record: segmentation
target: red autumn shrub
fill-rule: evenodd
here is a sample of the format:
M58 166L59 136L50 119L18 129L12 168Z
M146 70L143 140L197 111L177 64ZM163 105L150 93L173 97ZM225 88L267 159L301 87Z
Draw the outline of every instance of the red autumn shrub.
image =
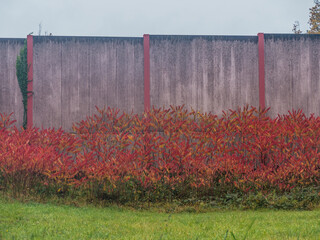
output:
M154 109L141 115L122 113L115 109L97 109L99 113L73 125L74 134L52 129L34 129L20 130L10 126L10 117L1 114L0 129L0 184L6 187L19 186L18 192L25 187L31 188L36 184L45 185L50 182L59 186L68 186L88 191L91 197L107 195L127 196L132 200L146 195L148 199L160 200L174 198L204 197L220 193L233 192L250 192L275 190L281 192L303 187L318 185L320 178L319 171L320 117L307 117L300 111L289 112L289 114L272 118L268 117L268 110L262 111L247 107L233 111L224 112L222 116L186 110L182 107L172 107L168 109Z
M51 180L58 182L70 182L74 176L75 168L74 163L78 152L80 152L80 144L77 138L68 133L66 133L61 130L48 129L40 130L35 128L22 130L5 123L6 127L0 131L0 177L2 177L2 185L10 189L15 195L23 192L27 192L36 185L40 184L44 184Z

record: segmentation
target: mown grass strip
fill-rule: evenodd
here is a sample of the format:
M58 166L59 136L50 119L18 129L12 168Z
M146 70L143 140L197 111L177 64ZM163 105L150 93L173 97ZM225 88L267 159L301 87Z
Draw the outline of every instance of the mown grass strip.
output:
M221 211L202 213L162 213L155 211L136 211L115 207L102 208L96 207L81 207L59 206L51 204L25 203L0 199L0 239L236 239L320 239L320 210L308 211L277 211L271 210L249 211Z

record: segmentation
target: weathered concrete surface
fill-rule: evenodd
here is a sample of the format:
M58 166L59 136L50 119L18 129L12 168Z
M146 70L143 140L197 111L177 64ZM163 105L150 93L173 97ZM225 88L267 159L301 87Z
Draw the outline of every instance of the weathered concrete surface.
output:
M104 106L111 107L115 107L128 112L132 111L137 113L142 112L144 108L143 65L143 38L119 38L97 37L34 37L34 125L38 127L62 127L63 129L70 130L73 122L77 122L92 114L96 113L95 105L102 109Z
M265 56L266 106L271 107L270 116L276 117L279 114L286 114L293 109L302 109L305 114L309 115L312 113L319 116L320 112L320 35L315 35L303 34L299 35L289 34L265 34Z
M143 38L74 37L34 37L34 122L36 127L61 127L69 131L73 123L95 113L95 106L101 107L105 106L116 107L126 111L142 112L144 108L143 53ZM156 36L150 35L150 45L151 105L158 107L169 107L169 105L186 105L187 108L219 114L224 110L242 107L247 104L258 107L259 82L258 71L258 36ZM271 107L270 115L283 114L292 109L301 109L308 114L320 115L320 81L319 77L320 71L320 35L265 34L266 107ZM15 77L15 68L10 75L8 61L15 66L15 58L19 51L15 52L2 41L0 50L2 55L0 74L2 82L8 75L15 79L12 84L17 84ZM1 88L1 103L5 101L6 86ZM14 102L21 102L18 88L9 88L18 90Z
M22 96L17 79L16 74L16 61L21 49L23 48L24 43L24 39L0 38L0 113L5 113L9 114L13 112L13 118L17 120L16 125L17 127L21 127L23 122L23 109Z
M181 105L185 104L187 108L220 114L223 110L234 109L245 106L247 104L258 107L258 50L257 37L225 36L150 36L150 40L151 104L157 107L169 107L169 105Z

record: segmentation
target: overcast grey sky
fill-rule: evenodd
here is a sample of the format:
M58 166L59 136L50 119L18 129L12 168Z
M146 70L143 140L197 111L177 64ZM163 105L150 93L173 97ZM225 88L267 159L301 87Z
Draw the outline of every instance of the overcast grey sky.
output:
M294 21L299 20L301 29L304 33L308 28L309 8L314 5L313 0L0 0L0 37L24 37L31 32L38 36L39 24L42 23L42 36L46 31L54 35L75 36L141 36L146 33L153 34L213 35L255 35L259 32L272 33L292 33L292 28Z

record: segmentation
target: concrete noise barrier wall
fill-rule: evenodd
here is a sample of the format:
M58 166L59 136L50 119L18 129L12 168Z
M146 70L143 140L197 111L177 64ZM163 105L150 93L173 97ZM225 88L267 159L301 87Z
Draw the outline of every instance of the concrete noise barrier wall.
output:
M23 48L25 39L9 38L0 38L0 113L5 113L7 114L14 113L13 118L17 120L16 125L18 126L22 126L23 118L23 109L22 96L17 79L16 74L16 61L21 49Z
M142 38L28 36L28 60L31 67L28 90L33 92L28 99L28 126L62 128L69 131L73 124L96 112L95 107L113 107L129 112L140 113L154 107L163 107L167 108L171 105L183 105L190 109L221 114L223 110L234 109L248 105L256 107L271 107L269 114L273 118L280 114L285 114L294 109L301 109L308 115L313 114L320 116L320 35L297 34L267 34L259 33L258 36L200 36L146 35ZM21 96L15 74L15 61L19 51L23 46L23 39L0 39L0 79L1 83L0 112L13 112L21 125L23 112Z
M314 34L265 34L265 64L266 106L271 107L270 116L276 116L279 114L286 114L293 109L302 109L305 114L309 115L313 113L320 116L320 35Z
M33 60L34 70L33 75L34 107L33 111L34 119L34 125L38 127L61 127L64 129L70 129L73 123L85 118L85 117L96 113L95 105L101 108L105 106L110 107L115 107L128 112L143 112L144 107L143 90L143 38L119 38L97 37L53 37L34 37L33 41Z
M150 87L151 105L158 107L168 107L171 105L181 105L185 104L187 107L206 112L212 112L216 114L221 114L223 110L232 109L248 104L259 108L258 64L258 37L224 36L150 36Z

